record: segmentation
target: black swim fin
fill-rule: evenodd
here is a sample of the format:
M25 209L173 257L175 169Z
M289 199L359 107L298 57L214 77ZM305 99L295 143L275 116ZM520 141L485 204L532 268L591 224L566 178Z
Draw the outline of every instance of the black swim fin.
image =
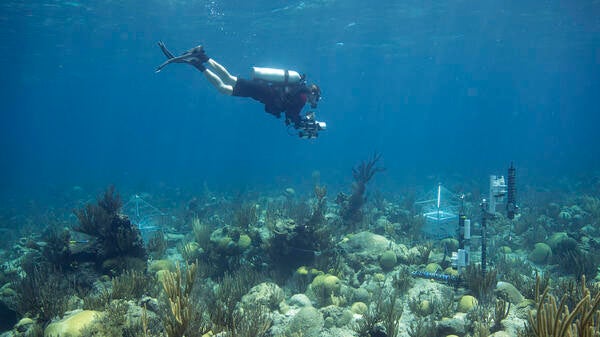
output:
M157 73L161 71L163 67L173 62L174 56L166 47L164 43L161 41L160 40L157 44L161 49L161 50L166 57L167 57L167 61L164 62L156 68L155 72Z
M196 67L203 67L202 63L208 61L208 58L205 53L202 46L198 46L189 50L181 55L182 56L174 57L173 55L166 47L163 42L159 41L158 44L162 51L168 59L168 60L159 65L155 71L157 73L161 71L166 65L173 63L187 63L192 65Z
M166 48L165 44L161 41L160 40L157 44L161 49L165 56L169 59L174 58L174 55Z

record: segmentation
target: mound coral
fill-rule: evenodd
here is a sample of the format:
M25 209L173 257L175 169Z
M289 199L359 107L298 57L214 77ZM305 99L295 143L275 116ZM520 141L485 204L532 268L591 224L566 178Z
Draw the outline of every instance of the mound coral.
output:
M341 282L339 278L333 275L327 274L323 274L315 277L310 286L311 290L320 304L324 306L332 304L340 303L340 297Z

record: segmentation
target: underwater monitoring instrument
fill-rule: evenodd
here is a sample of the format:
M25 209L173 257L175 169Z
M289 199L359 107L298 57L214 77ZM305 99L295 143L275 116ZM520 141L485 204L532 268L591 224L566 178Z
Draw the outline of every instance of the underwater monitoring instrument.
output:
M512 220L518 212L519 210L518 206L516 202L516 169L511 161L511 165L508 169L507 182L507 202L506 207L507 213L507 217Z
M443 238L455 236L456 231L456 221L458 208L458 204L456 198L456 194L442 186L442 184L438 184L437 188L433 194L428 194L434 197L427 200L417 201L414 205L420 209L425 221L421 230L427 237L438 238Z
M504 176L490 175L489 188L489 202L487 211L493 215L496 211L496 205L502 202L507 192L507 187Z
M418 271L412 273L412 277L420 277L454 284L458 285L462 281L460 277L468 265L472 263L470 255L471 235L471 221L467 218L464 205L464 195L460 195L460 206L457 217L455 213L455 205L452 201L452 197L444 198L444 190L440 184L437 189L436 198L415 203L415 205L423 205L425 211L422 213L426 220L424 233L430 235L441 235L447 237L448 229L454 228L458 241L458 250L451 253L451 264L459 273L458 277L441 274ZM486 274L487 264L487 222L496 216L496 206L503 202L506 196L506 215L508 219L512 220L518 212L516 189L516 170L512 162L508 169L507 180L502 176L490 175L488 199L484 198L480 203L481 217L480 225L481 231L481 271L484 278ZM445 204L443 200L450 200Z
M458 218L458 248L457 252L452 252L451 261L453 266L458 270L459 274L469 265L470 261L469 257L470 251L470 246L471 230L470 219L467 219L464 209L464 195L461 195L461 202L462 202Z
M496 205L500 203L504 202L504 197L506 197L506 216L512 220L518 212L518 208L516 200L516 169L511 161L511 163L507 173L507 179L505 180L504 176L490 175L489 196L489 201L488 212L494 214L496 211Z
M481 232L481 266L482 274L485 276L487 264L487 228L488 220L493 219L496 214L496 206L503 202L506 196L506 215L511 221L518 214L518 210L516 192L516 170L512 162L508 170L507 179L505 180L504 176L490 175L489 182L489 194L487 199L483 198L480 204L481 216L480 224ZM458 250L452 253L451 262L461 275L465 267L470 264L471 221L466 216L464 208L464 194L461 198L461 204L458 216L458 227L456 232L458 241Z
M289 70L270 68L256 67L252 67L251 79L256 80L261 80L263 81L281 84L291 84L300 83L305 77L293 70Z
M421 278L434 280L438 281L445 282L452 285L459 285L461 281L460 277L455 276L442 273L433 273L425 271L413 271L410 275L416 278Z
M124 214L127 215L131 222L137 226L145 243L148 243L149 239L154 236L157 232L161 232L163 227L165 227L171 219L171 217L146 201L140 195L136 194L130 198L128 202L124 204L122 209Z
M326 130L327 126L325 122L315 120L315 112L310 111L302 118L298 126L299 132L298 134L300 138L307 139L313 139L318 137L318 132Z
M507 173L508 183L505 183L504 176L490 175L489 200L483 199L481 205L482 216L481 221L481 246L482 244L481 261L482 273L485 277L486 269L486 246L487 242L486 235L487 220L495 218L496 209L496 205L504 200L505 195L507 200L506 206L507 216L511 221L518 212L518 208L516 198L516 170L512 162Z

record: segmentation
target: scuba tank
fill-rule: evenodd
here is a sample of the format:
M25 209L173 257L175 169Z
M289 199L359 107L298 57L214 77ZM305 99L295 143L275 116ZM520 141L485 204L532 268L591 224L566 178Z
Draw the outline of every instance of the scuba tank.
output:
M293 70L276 69L272 68L252 67L252 71L251 78L254 80L260 80L272 83L281 84L293 84L300 83L303 78L299 73Z

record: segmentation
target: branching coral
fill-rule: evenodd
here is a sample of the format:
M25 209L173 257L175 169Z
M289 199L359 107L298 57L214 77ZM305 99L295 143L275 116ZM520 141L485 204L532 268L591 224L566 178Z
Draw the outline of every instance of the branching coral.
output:
M270 258L275 265L286 272L299 266L316 264L322 267L327 267L334 263L337 257L331 233L331 227L325 224L326 197L327 189L323 186L316 185L314 189L315 201L311 210L308 203L300 203L307 206L307 211L302 211L303 216L296 217L297 220L278 218L277 212L272 212L273 219L268 221L271 230L274 234L269 243L268 250Z
M314 188L314 192L316 200L312 213L307 223L308 227L314 228L318 225L323 223L324 219L324 215L326 208L326 199L327 189L325 186L315 185Z
M88 295L84 299L84 308L87 310L95 310L102 311L109 307L110 303L114 300L120 299L129 300L137 300L141 299L143 295L154 295L154 284L152 279L143 272L135 270L128 270L118 276L112 278L110 285L101 285L96 293Z
M258 282L259 275L252 271L245 269L232 274L225 274L216 290L210 294L208 309L210 318L213 324L213 331L235 331L236 329L236 314L236 306L244 294L246 294L251 287Z
M168 247L167 241L162 231L157 231L150 239L147 244L147 250L150 256L154 259L161 259L165 253Z
M497 274L496 270L488 270L487 273L483 274L480 265L470 265L465 269L464 278L467 287L480 302L485 303L489 303L493 296L493 290L495 289L497 282Z
M258 219L257 205L254 203L242 203L236 207L233 216L233 222L234 226L243 232L247 232L250 226L255 224Z
M502 329L502 325L501 322L508 317L510 310L511 305L510 302L507 302L502 299L498 299L496 302L495 307L493 319L494 323L491 328L491 331L498 331Z
M409 326L407 330L407 334L411 337L432 337L436 336L436 326L434 321L430 318L417 317L409 323Z
M194 236L195 242L202 248L206 250L210 243L210 236L212 232L211 227L207 224L201 222L199 218L194 218L192 221L192 228Z
M42 247L42 256L55 267L63 269L69 269L71 266L71 261L73 257L71 254L70 245L70 239L71 241L70 233L67 229L59 230L56 228L48 228L43 235L46 245Z
M165 329L168 337L183 337L186 333L192 321L194 313L194 307L192 303L191 294L196 279L197 265L193 263L182 272L181 268L178 265L176 272L166 272L162 280L162 284L168 301L168 308L167 313L163 319Z
M234 328L228 331L227 335L242 337L263 337L272 324L272 320L269 314L269 310L261 305L256 305L244 311L236 310L234 317Z
M385 169L380 167L376 167L377 162L381 159L381 154L375 153L372 158L368 161L361 162L357 167L353 168L353 175L356 183L365 186L368 181L373 177L375 173L384 171Z
M398 273L393 276L392 281L392 285L394 289L398 291L399 295L402 296L407 293L409 289L413 286L414 282L414 278L411 274L409 268L405 266L401 266Z
M425 265L429 263L429 258L433 249L433 243L431 242L427 242L425 243L416 247L418 254L412 257L410 263L411 261L411 264L421 265Z
M594 250L586 251L576 246L572 247L566 248L561 247L557 249L553 257L553 261L560 266L561 270L566 273L575 275L578 278L584 275L587 276L595 276L599 265L600 265L600 254Z
M120 197L115 191L114 186L110 186L106 191L103 197L98 200L97 204L89 204L84 208L74 211L79 221L79 225L74 228L77 231L89 235L95 239L95 252L100 259L99 263L106 262L106 260L120 258L136 258L146 261L146 254L143 242L138 228L134 225L124 216L118 213L122 205Z
M37 317L43 323L63 314L67 308L68 300L75 292L67 280L55 270L44 268L44 266L33 266L30 268L26 268L26 276L13 284L14 289L17 293L17 311L23 315L31 315L31 317Z
M399 331L399 325L401 317L403 313L403 306L398 300L400 296L398 290L386 291L382 287L377 293L373 303L364 315L362 319L358 321L354 328L359 337L388 336L396 336Z
M384 168L376 166L381 157L382 156L376 152L370 160L361 162L360 164L353 169L353 173L354 181L352 189L352 194L348 196L342 193L339 194L336 201L341 207L341 216L345 223L350 226L355 226L361 222L363 217L362 207L365 202L364 194L366 190L366 185L376 173L384 171Z
M495 261L495 266L501 281L507 282L513 285L527 298L534 298L534 294L533 292L535 279L531 277L535 274L533 267L526 259L518 257L510 257L506 254L499 254ZM550 276L546 275L544 279L548 280Z
M536 295L537 305L535 315L531 310L529 316L529 321L531 329L536 337L592 337L600 335L600 293L596 294L592 299L589 289L585 286L585 277L582 277L581 283L583 296L572 310L565 303L567 299L567 295L563 295L559 303L555 296L549 293L549 288L546 288L541 296L539 296L539 281L536 287Z
M586 195L582 196L579 202L586 216L585 217L587 221L593 225L597 224L600 220L600 198L592 196Z

